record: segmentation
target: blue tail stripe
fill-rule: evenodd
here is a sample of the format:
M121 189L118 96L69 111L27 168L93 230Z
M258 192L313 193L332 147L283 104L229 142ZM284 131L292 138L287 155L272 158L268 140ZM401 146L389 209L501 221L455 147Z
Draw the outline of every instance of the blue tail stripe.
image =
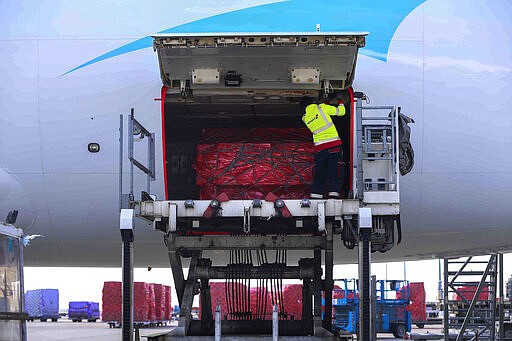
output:
M369 31L365 48L360 51L363 54L386 62L390 43L396 30L405 17L426 0L361 0L357 1L349 0L324 0L316 1L313 5L311 0L293 0L252 7L221 14L170 28L158 33L227 32L289 32L314 31L316 24L321 23L321 31ZM147 36L113 50L90 60L68 71L64 75L98 62L127 53L135 51L152 46L152 38Z

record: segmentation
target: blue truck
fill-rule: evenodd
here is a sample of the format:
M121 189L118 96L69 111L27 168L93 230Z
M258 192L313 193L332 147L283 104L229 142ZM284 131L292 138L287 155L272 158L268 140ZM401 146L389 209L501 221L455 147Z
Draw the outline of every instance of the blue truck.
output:
M53 322L57 322L60 316L59 313L59 293L58 289L37 289L33 290L28 290L25 295L25 301L26 311L28 315L28 320L32 321L38 318L41 322L45 322L50 319Z
M89 322L96 322L96 320L100 318L99 303L95 302L81 301L74 301L69 303L68 314L68 318L74 322L82 322L82 320L86 320Z

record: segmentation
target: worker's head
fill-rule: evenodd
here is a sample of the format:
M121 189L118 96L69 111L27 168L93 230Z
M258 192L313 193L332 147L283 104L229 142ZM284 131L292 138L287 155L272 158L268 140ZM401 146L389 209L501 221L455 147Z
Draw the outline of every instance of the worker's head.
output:
M299 104L302 111L305 111L306 107L309 105L314 103L313 99L311 97L305 96L300 99Z

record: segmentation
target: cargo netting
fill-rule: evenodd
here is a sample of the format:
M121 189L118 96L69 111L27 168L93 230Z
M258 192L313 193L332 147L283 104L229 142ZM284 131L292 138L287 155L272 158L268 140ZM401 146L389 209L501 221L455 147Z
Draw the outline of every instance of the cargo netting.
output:
M267 128L237 129L205 129L197 146L197 155L194 167L196 171L196 184L199 188L200 199L205 200L213 199L224 193L231 199L263 199L270 193L283 199L296 199L309 197L312 180L312 170L314 162L314 148L309 130L304 128Z
M141 282L134 282L133 291L133 316L134 322L160 322L169 321L172 315L171 300L171 287L165 285ZM122 318L122 282L104 282L102 294L102 321L109 322L121 322Z
M410 298L410 302L407 307L407 311L411 312L411 317L412 321L417 322L426 321L427 317L426 316L426 293L424 287L424 282L412 282L409 284Z

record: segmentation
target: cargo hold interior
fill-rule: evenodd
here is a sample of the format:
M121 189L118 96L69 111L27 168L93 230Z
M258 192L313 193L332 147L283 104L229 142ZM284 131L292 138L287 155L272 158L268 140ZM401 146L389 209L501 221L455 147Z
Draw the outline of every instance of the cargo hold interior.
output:
M277 96L268 96L260 100L253 95L227 96L208 96L185 99L178 95L169 94L164 98L163 115L166 150L165 156L168 200L199 199L199 191L196 185L196 173L193 166L196 158L196 147L200 140L203 130L209 128L306 128L301 119L303 113L299 104L299 97L289 98ZM349 190L350 158L350 129L352 116L351 109L344 117L335 117L333 121L343 142L343 150L345 166L342 196L346 197ZM337 98L343 98L345 103L350 103L349 91L345 90L337 94Z

